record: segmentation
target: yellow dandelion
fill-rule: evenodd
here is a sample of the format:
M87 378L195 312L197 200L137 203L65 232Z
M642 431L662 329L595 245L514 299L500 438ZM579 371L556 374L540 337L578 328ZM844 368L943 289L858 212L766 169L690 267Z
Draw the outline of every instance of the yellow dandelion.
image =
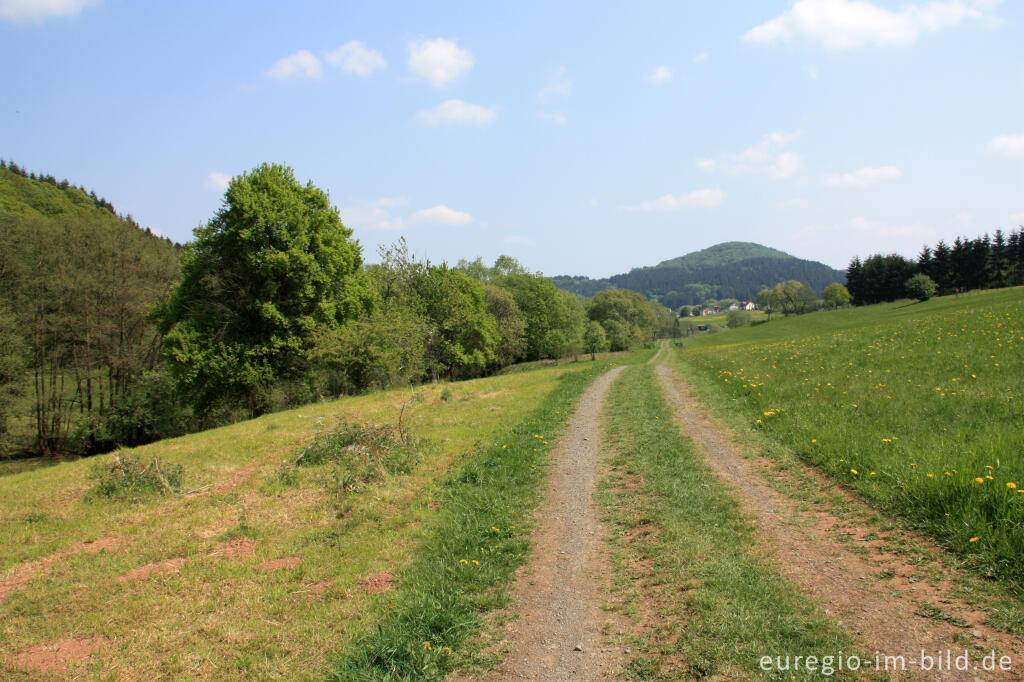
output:
M432 646L430 642L428 641L423 641L422 646L426 649L428 650L432 650Z
M452 653L452 649L449 647L443 647L442 651L449 654Z
M984 479L980 477L975 478L975 480L977 483L982 484L984 483Z
M978 537L973 537L968 541L971 543L977 542L980 538Z
M1016 483L1012 482L1007 482L1006 487L1012 489L1017 489L1017 487Z
M468 565L468 561L464 559L460 559L460 564L467 565Z
M986 475L985 478L989 480L994 480L994 477L990 475Z
M850 469L851 473L855 475L858 475L859 472L855 469Z
M990 465L985 465L985 469L986 468L993 471L994 467Z
M811 442L816 444L817 442L817 440L816 439L812 439Z
M934 476L934 474L932 473L928 473L926 476L929 478L933 478Z
M481 565L479 564L481 563L477 560L472 560L472 563L477 566Z
M509 528L511 530L516 528L516 526L512 525L510 525Z

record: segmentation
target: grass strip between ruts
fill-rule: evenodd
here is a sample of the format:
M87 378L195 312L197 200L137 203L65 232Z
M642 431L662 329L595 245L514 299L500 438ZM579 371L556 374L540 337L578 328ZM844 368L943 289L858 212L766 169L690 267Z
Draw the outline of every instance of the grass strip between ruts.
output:
M717 480L689 439L681 434L658 387L652 366L629 368L613 385L606 411L606 437L614 452L610 473L602 483L600 497L615 536L616 590L627 612L642 623L632 642L633 658L625 665L629 679L752 679L802 679L823 675L822 661L829 661L838 680L847 676L838 670L837 656L859 653L849 637L795 586L782 578L756 535L753 524L725 485ZM776 669L775 656L817 656L817 674L805 669L784 671ZM773 657L768 671L761 667L762 656Z
M451 670L471 661L476 653L459 649L482 625L484 613L509 603L508 586L515 569L527 560L530 545L528 532L554 437L564 425L582 393L595 378L621 361L597 361L588 368L566 371L553 391L517 424L499 432L452 473L443 485L442 506L417 560L398 576L399 587L393 603L397 606L374 629L361 636L339 655L330 680L375 680L440 679ZM626 362L646 359L650 352L630 357Z

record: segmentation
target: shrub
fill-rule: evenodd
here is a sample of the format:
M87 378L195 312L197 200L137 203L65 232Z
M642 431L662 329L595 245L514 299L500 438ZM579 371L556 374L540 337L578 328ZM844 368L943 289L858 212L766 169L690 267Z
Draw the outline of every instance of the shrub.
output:
M412 436L402 420L406 410L404 406L397 425L374 425L343 421L332 430L318 433L309 444L299 449L293 462L294 466L313 466L333 464L332 487L335 482L340 493L348 492L383 478L386 474L400 474L408 472L420 457L421 444Z
M927 274L919 273L908 279L905 284L905 288L907 295L920 301L926 301L935 295L938 286Z
M730 310L727 315L727 326L730 328L735 328L750 325L752 317L750 312L745 310L736 309L734 310Z
M97 480L92 492L96 497L133 499L154 494L177 494L181 489L183 477L183 468L179 465L161 463L156 457L146 466L134 455L115 453L109 461L96 463L92 469L92 477Z

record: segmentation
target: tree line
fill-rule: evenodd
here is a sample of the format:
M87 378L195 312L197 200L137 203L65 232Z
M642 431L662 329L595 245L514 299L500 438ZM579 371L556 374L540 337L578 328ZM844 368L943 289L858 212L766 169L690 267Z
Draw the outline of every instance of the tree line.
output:
M909 292L907 286L909 281L917 275L923 275L928 281L918 278L914 281L919 285L924 282L926 292L932 288L939 296L975 289L985 289L1024 285L1024 227L1005 233L998 229L991 238L988 234L972 239L958 236L951 245L941 241L933 248L925 245L915 261L896 254L873 254L862 261L858 256L853 258L847 270L847 286L855 304L861 305L929 295Z
M651 341L675 322L670 311L634 292L612 288L587 299L557 289L550 279L503 255L490 266L480 260L435 264L411 254L404 240L380 249L380 263L364 264L361 248L322 189L296 181L292 168L267 163L231 179L221 207L185 247L175 247L109 210L87 212L63 207L48 214L0 210L0 438L7 454L88 454L171 436L331 396L438 380L486 376L514 363L630 348ZM25 181L32 178L9 168L0 169Z

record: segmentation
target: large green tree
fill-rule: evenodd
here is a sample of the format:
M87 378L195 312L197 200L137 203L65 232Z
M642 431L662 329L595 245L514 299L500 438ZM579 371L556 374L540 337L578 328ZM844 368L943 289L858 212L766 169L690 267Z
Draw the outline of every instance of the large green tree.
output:
M371 306L372 294L361 271L361 249L324 192L310 183L303 185L296 180L292 168L275 164L264 164L231 180L221 208L206 225L195 228L195 240L188 245L182 266L182 280L161 313L166 355L178 386L198 410L238 402L255 415L270 408L269 392L275 381L304 377L318 333L357 317Z

